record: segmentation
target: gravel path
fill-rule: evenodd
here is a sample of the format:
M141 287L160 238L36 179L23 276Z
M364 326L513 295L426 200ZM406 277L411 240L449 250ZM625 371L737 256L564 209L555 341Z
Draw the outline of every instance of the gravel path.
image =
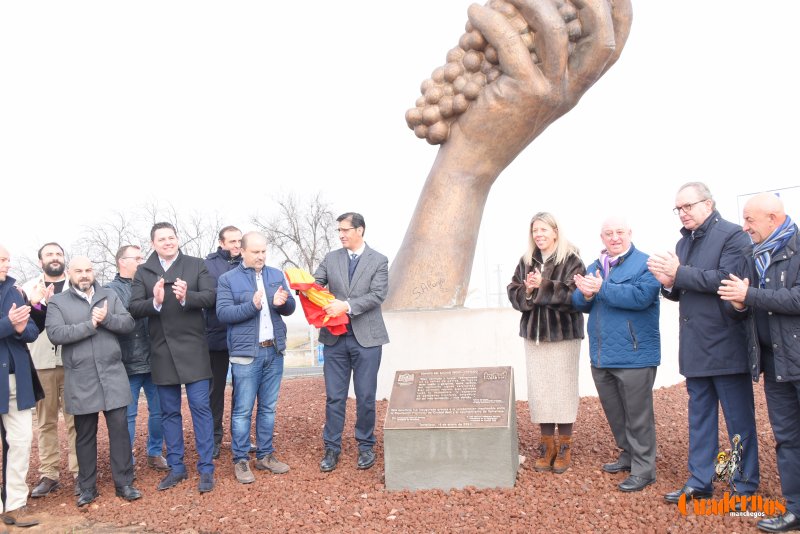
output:
M755 518L716 515L683 517L675 506L664 502L663 494L681 487L687 476L687 398L684 383L655 391L658 444L658 481L641 492L627 495L615 489L626 474L608 475L599 466L615 458L617 452L597 398L582 398L575 428L572 466L565 474L537 473L531 469L539 434L530 421L526 402L517 402L520 454L529 457L520 470L515 488L495 490L464 489L447 491L387 492L383 485L382 423L388 402L378 402L378 461L372 469L360 472L355 466L357 450L353 438L354 402L348 402L347 427L339 466L333 473L322 474L317 466L323 452L321 440L325 399L322 377L285 379L278 407L275 442L277 455L292 467L287 475L272 475L257 471L254 485L238 485L233 476L229 441L224 441L221 458L217 461L216 490L203 496L198 493L192 430L185 402L183 411L190 479L170 491L155 491L161 474L146 468L142 448L144 434L137 436L137 485L145 495L132 504L115 497L108 464L105 430L99 437L99 500L79 511L71 492L65 488L46 498L28 500L32 512L42 515L43 524L26 532L159 532L182 533L243 532L462 532L710 532L727 533L755 531ZM761 496L780 500L780 486L775 465L774 441L768 421L762 385L755 385L761 468ZM35 485L37 457L35 439L28 482ZM140 418L147 414L144 401L140 408ZM224 425L229 428L229 410ZM723 486L715 492L721 497Z

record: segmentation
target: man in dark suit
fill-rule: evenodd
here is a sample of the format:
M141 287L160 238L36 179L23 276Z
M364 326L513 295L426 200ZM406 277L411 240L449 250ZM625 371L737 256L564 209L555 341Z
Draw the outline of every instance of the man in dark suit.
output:
M368 469L375 463L374 447L376 440L374 435L377 376L382 353L382 345L390 342L380 309L388 290L388 259L364 243L365 222L363 216L357 213L349 212L337 217L339 238L344 248L328 253L314 275L317 283L326 287L336 298L323 309L330 315L348 314L350 318L346 334L335 336L326 328L321 329L319 339L325 346L324 374L326 390L326 421L323 432L325 454L319 466L322 472L335 470L341 450L341 440L345 419L346 402L352 373L357 408L355 435L359 450L357 468Z
M162 422L170 471L158 486L159 491L170 488L188 478L184 461L184 443L181 408L181 385L185 385L186 395L191 412L198 458L197 467L200 477L198 489L201 493L210 491L214 488L213 442L213 423L209 399L209 386L212 375L203 314L203 308L214 308L216 297L215 279L209 274L202 259L184 255L180 250L175 228L168 222L156 223L150 231L154 253L137 269L131 291L129 310L134 318L147 317L151 343L151 377L157 386L162 412Z
M689 443L688 464L689 478L682 488L665 495L665 500L672 503L699 498L711 498L713 490L714 459L719 451L718 434L718 412L721 404L730 440L738 433L743 449L740 472L735 477L736 497L754 494L759 484L759 466L753 391L743 322L728 317L716 294L722 279L728 279L730 274L740 275L743 267L742 250L750 243L741 227L722 218L706 185L700 182L690 182L681 187L676 196L674 211L683 225L675 253L655 254L648 259L648 267L663 287L661 292L665 298L679 302L679 372L686 377L686 386L689 397L688 408Z

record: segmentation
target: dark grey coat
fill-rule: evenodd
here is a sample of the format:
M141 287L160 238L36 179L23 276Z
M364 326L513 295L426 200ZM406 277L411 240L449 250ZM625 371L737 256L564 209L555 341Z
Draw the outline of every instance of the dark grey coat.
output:
M672 291L661 291L665 298L679 302L679 372L686 377L705 377L749 372L747 349L743 321L735 319L726 312L724 303L717 294L722 278L728 279L731 273L741 276L744 265L742 250L750 244L749 236L738 225L725 221L715 209L694 233L682 228L683 238L676 244L676 252L680 261Z
M95 282L91 304L81 297L73 288L53 296L48 303L46 321L46 333L52 344L62 346L62 357L65 374L64 394L65 412L75 415L94 413L128 406L132 400L127 374L122 362L122 357L117 335L131 332L135 322L113 290L102 288ZM92 325L91 312L92 307L102 307L104 302L109 303L106 318L96 328Z
M761 350L754 312L754 307L768 312L768 321L777 381L800 381L800 237L796 234L783 248L774 254L765 275L765 288L760 288L758 284L759 279L752 254L752 246L747 252L748 276L750 283L745 300L747 308L747 332L750 369L754 380L758 380L760 370Z
M132 332L119 336L119 340L124 364L128 375L143 374L150 373L151 369L150 362L150 344L148 322L146 318L135 320L135 326ZM132 279L122 278L118 272L114 279L104 287L114 290L127 310L129 305L131 293Z
M216 282L208 272L202 259L185 255L180 251L178 256L165 274L156 253L152 253L146 262L138 267L133 282L129 309L134 318L148 317L148 322L151 345L151 374L153 382L158 385L171 385L192 383L212 377L208 347L206 339L203 308L214 308L216 299ZM160 311L156 310L153 304L153 287L162 276L166 280L164 301ZM185 307L180 304L172 291L171 285L178 277L188 284Z

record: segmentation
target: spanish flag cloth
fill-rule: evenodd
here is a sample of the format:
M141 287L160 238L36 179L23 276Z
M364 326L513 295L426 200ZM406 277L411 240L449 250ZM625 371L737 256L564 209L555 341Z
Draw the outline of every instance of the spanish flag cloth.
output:
M346 334L349 317L345 312L335 316L327 315L322 308L328 304L336 298L329 291L318 284L310 273L300 268L288 268L284 272L291 289L296 290L308 323L318 328L327 327L333 336Z

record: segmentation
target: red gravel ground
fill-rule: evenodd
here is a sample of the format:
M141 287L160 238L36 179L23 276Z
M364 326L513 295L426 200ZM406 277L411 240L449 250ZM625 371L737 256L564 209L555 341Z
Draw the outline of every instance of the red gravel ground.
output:
M221 457L217 462L216 489L207 495L198 494L191 419L184 401L184 426L188 445L186 460L191 478L172 490L158 492L155 487L163 474L147 469L142 449L144 425L138 425L136 484L144 493L143 499L129 504L115 496L108 463L105 431L99 437L99 499L91 505L79 511L66 476L66 457L62 458L62 489L46 498L29 500L30 509L44 521L27 532L159 532L182 533L242 532L597 532L753 532L757 518L748 517L681 515L676 506L664 502L663 494L681 487L687 477L687 398L684 383L655 391L658 444L658 481L640 493L624 494L615 489L626 474L609 475L599 468L618 454L597 398L582 398L576 424L572 466L565 474L537 473L531 469L539 434L530 421L526 402L517 402L520 452L529 459L521 466L515 489L465 489L445 491L387 492L383 482L382 424L388 401L378 402L378 460L372 470L356 470L356 447L353 439L354 401L348 403L347 427L339 467L329 475L319 472L318 463L323 453L321 438L325 404L324 385L321 377L284 380L278 407L275 442L278 457L292 466L289 474L277 475L256 471L256 483L242 486L234 479L228 440L224 441ZM780 500L780 486L775 464L774 442L768 421L762 385L755 385L761 466L761 496ZM29 483L35 485L37 457L35 439ZM141 403L140 418L146 414L146 403ZM718 499L724 490L721 484L715 492ZM227 406L225 426L229 425Z

